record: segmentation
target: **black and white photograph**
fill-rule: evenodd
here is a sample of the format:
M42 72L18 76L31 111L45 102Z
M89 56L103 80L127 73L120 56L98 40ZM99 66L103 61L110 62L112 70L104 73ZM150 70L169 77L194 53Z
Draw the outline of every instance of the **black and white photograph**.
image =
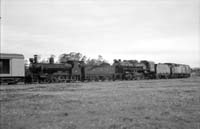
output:
M0 118L0 129L200 129L200 0L0 0Z

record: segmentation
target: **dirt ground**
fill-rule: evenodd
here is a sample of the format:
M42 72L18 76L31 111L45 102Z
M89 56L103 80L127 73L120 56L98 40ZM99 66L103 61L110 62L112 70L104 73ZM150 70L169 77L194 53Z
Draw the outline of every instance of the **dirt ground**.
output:
M20 85L14 85L0 86L0 102L1 106L0 123L1 129L200 129L200 78L194 77L193 78L183 79L155 80L127 81L103 82L76 83L54 84L42 84Z

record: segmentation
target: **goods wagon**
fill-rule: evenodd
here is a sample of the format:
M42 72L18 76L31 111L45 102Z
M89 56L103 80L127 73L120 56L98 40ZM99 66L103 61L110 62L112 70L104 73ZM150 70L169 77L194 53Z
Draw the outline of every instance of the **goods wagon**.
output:
M156 64L155 67L156 73L156 77L157 79L162 78L169 78L171 73L170 71L170 67L166 64L158 63L160 64Z
M0 53L0 83L5 83L12 84L20 82L23 82L24 80L25 75L24 64L24 56L21 54L10 54Z
M180 64L178 65L173 67L172 70L172 75L175 77L179 78L190 77L190 75L191 71L189 66L188 65L184 65Z
M185 77L190 77L191 75L191 69L189 65L183 65L185 66L186 74L185 72Z
M170 63L165 63L168 64L170 67L170 72L171 70L170 77L173 78L181 78L190 77L191 70L189 66L187 65L180 64Z
M110 80L114 79L115 71L114 72L114 67L108 64L102 64L98 66L96 65L86 65L84 68L84 80L89 81L94 80L96 81L103 80L101 81L106 80Z
M174 77L177 78L182 77L185 72L185 70L184 66L180 65L175 65L177 66L173 66L172 69L172 73L173 79Z

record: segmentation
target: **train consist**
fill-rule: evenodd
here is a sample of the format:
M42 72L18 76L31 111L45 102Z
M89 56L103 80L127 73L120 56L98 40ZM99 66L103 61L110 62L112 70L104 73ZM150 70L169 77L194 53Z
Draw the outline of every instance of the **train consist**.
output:
M121 80L130 80L153 79L160 79L181 78L185 78L190 77L191 71L190 67L187 65L171 63L159 63L157 64L151 61L144 60L140 62L136 60L114 60L114 63L111 65L107 63L103 63L99 65L89 65L84 63L83 61L69 60L65 63L55 63L53 57L49 58L49 63L44 63L38 62L38 58L35 54L34 58L30 58L30 65L27 67L24 66L24 56L17 54L1 54L0 65L0 83L16 83L20 81L23 81L27 83L52 83L65 82L88 81Z

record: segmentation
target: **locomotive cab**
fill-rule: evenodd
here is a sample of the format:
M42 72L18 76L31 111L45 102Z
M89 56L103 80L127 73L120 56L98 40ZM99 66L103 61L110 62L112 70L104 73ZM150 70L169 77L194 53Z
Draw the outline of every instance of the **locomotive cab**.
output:
M71 79L73 81L80 81L82 78L82 63L84 62L78 61L74 61L76 60L72 61L68 61L67 63L71 64L72 66L71 71L70 69Z

